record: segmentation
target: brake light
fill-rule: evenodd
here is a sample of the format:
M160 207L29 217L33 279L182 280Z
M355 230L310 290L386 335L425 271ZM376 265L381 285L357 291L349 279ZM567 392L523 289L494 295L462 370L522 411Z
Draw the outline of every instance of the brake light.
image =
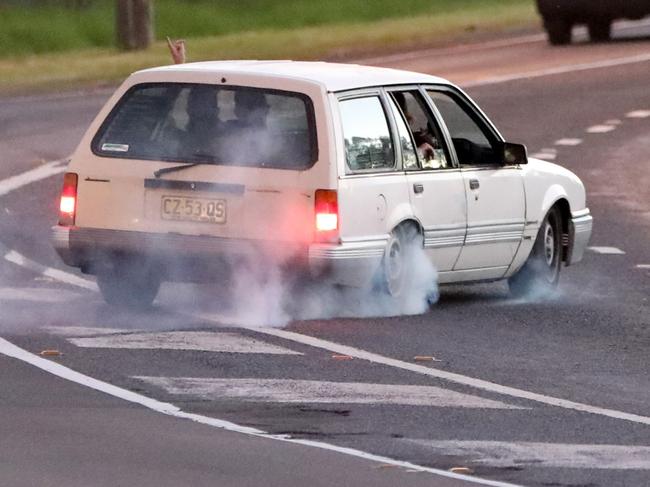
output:
M317 189L315 193L315 224L318 240L323 241L330 241L338 238L338 205L337 192L334 190Z
M77 191L78 177L76 173L66 173L64 176L63 187L61 193L59 212L59 225L66 226L73 226L75 222Z

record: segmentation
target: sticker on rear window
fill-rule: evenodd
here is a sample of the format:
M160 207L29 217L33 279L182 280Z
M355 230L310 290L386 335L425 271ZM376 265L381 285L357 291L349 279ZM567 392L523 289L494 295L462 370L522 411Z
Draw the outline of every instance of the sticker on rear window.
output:
M128 152L129 150L129 146L130 145L126 144L104 143L101 148L103 150L101 151L119 152Z

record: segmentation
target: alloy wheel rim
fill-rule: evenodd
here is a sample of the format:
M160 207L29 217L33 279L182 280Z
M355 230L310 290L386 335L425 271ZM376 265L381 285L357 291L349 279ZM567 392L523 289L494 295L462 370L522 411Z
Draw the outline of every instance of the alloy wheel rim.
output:
M547 265L552 268L555 256L555 239L554 230L552 226L549 222L546 222L544 233L544 253Z

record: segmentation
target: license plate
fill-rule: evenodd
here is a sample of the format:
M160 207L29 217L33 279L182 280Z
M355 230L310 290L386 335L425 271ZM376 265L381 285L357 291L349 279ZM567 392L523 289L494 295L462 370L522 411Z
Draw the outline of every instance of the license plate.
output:
M225 199L192 198L179 196L162 196L161 207L161 218L167 220L177 220L216 223L225 223L227 214L227 205Z

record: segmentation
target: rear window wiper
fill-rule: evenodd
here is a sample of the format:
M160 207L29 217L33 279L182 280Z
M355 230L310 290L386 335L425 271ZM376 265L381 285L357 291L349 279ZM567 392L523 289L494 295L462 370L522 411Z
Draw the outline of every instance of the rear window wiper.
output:
M163 175L169 173L179 171L186 169L203 164L204 163L195 162L197 163L186 163L181 165L163 168L155 171L154 174L155 177L158 178Z

